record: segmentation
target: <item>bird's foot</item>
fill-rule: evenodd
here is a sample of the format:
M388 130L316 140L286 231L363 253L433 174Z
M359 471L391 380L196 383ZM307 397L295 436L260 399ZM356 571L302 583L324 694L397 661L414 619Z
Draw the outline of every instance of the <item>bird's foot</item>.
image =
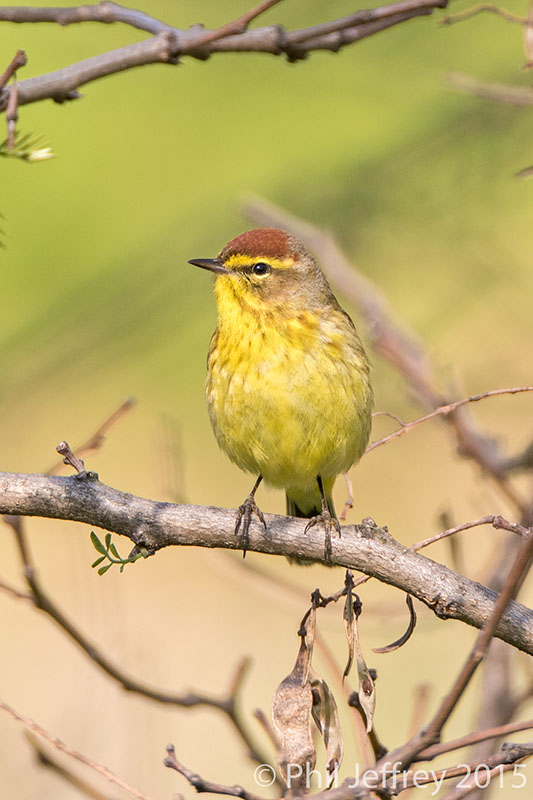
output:
M249 542L249 530L253 514L255 514L263 525L266 533L267 527L263 513L257 505L254 498L253 494L250 494L243 503L237 510L235 529L234 534L238 535L241 529L242 524L242 533L241 531L243 550L243 558L245 557Z
M341 533L341 527L339 521L334 517L327 510L323 510L321 514L315 516L310 519L305 528L305 533L307 533L311 528L320 523L324 526L325 533L324 550L324 557L326 561L331 560L332 551L332 547L331 543L332 539L332 531L335 531L340 539Z

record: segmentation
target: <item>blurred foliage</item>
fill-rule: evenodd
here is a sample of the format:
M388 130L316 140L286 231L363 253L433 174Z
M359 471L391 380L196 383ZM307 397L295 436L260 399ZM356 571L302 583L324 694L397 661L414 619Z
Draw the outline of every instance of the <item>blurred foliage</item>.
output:
M217 451L203 402L205 356L216 317L209 276L186 265L189 258L214 256L226 241L253 224L239 213L242 194L253 191L335 232L355 262L388 297L397 314L429 342L444 381L452 381L460 394L531 382L531 197L533 183L512 177L531 161L532 112L457 94L445 85L448 70L470 73L482 79L527 85L532 77L523 71L522 29L489 15L440 29L437 14L395 28L334 55L317 53L297 65L266 55L218 55L205 62L184 59L181 65L146 67L87 85L82 100L60 105L48 102L20 108L19 130L44 130L57 158L30 167L13 159L1 159L4 251L0 252L2 307L0 327L0 467L8 470L35 471L47 466L61 438L80 442L124 395L136 394L140 407L111 433L106 447L88 461L105 482L148 496L166 497L161 419L173 419L180 430L179 496L200 504L239 505L252 484ZM142 672L178 688L188 683L218 689L239 654L252 651L257 657L254 701L267 706L275 685L287 670L285 642L292 640L302 605L282 592L257 625L261 578L245 579L246 603L241 596L242 569L221 554L164 553L86 590L91 554L73 528L66 548L84 548L75 577L63 576L43 541L36 557L75 616L90 629L100 601L111 641L132 672ZM453 449L436 423L368 456L355 472L356 507L352 519L370 514L406 543L425 535L444 506L458 520L505 510L468 465L454 461ZM397 676L446 682L471 633L426 617L417 634L430 637L422 652L406 648L383 667L378 687L377 723L387 744L402 736L411 698L406 684L398 698ZM62 28L54 25L0 25L4 57L21 47L29 57L19 81L145 37L126 26L90 24ZM2 679L36 719L42 712L66 739L78 724L80 749L94 724L100 731L102 707L85 708L84 724L59 702L41 706L45 694L64 693L78 704L79 661L69 677L47 658L76 658L54 638L56 651L41 642L45 693L33 676L14 666ZM243 12L250 5L242 0L153 0L134 4L180 28L199 21L212 28ZM224 781L252 786L248 769L234 771L235 741L222 742L218 763L194 749L207 723L216 742L224 733L208 716L183 719L183 761L192 747L193 768ZM517 450L531 434L530 399L491 400L474 412L483 423ZM111 727L99 753L91 737L86 740L93 756L121 770L139 750L137 733L150 712L120 705L121 730ZM296 28L354 11L344 0L286 0L262 19ZM376 406L409 417L418 414L397 376L381 362L375 364ZM168 775L156 784L158 746L171 738L167 716L151 723L149 747L137 778L152 795L176 788ZM501 534L473 532L465 545L471 576L482 580L491 569L491 546ZM392 639L404 623L388 613L363 631L366 649ZM116 644L108 603L121 612L133 621L128 643ZM162 608L175 607L175 580L187 601L174 614L180 633L171 644ZM282 511L282 494L264 492L259 502L265 511ZM15 642L22 623L10 607L6 630ZM210 597L197 598L195 589L207 570ZM48 524L46 541L64 536L67 527ZM291 570L291 579L308 589L309 573ZM209 658L203 656L201 630L210 628ZM456 731L462 734L472 720L461 710ZM5 569L17 575L16 555L7 553ZM370 586L363 600L381 598L381 589ZM212 597L222 624L212 624ZM435 651L444 646L450 657L434 659ZM182 658L181 640L191 645L187 659ZM515 0L508 9L524 14L523 5ZM143 642L137 640L138 620L143 620ZM34 795L18 787L17 799ZM431 553L446 558L445 546ZM93 623L100 638L105 626Z

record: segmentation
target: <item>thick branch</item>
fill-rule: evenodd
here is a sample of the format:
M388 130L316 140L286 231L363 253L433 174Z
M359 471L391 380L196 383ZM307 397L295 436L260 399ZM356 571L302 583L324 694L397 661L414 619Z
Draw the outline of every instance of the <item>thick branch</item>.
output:
M172 545L235 549L241 546L240 539L234 535L234 512L220 508L180 505L149 500L118 491L99 482L69 477L0 473L0 513L80 521L130 538L138 546L153 551ZM342 538L333 540L332 563L361 571L397 587L424 602L441 618L455 618L479 628L486 622L495 604L496 593L403 546L392 538L386 530L368 519L356 526L344 526ZM259 525L252 525L249 550L258 552L323 561L323 531L318 527L304 534L302 521L275 515L265 515L268 526L267 534ZM519 603L511 603L497 628L496 636L533 655L533 612Z

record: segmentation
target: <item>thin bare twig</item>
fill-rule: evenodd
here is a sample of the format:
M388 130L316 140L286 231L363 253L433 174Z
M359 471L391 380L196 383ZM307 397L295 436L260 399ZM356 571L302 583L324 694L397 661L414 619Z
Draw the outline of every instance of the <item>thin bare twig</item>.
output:
M5 70L0 76L0 89L1 91L18 69L26 65L27 59L25 51L18 49L10 63Z
M206 32L196 43L196 46L200 48L215 41L231 35L241 34L246 31L250 23L259 16L268 10L281 2L281 0L263 0L258 5L234 20L227 23L215 30Z
M106 440L107 435L113 426L119 422L126 413L135 407L137 402L134 397L129 396L119 405L85 441L74 449L74 455L78 458L91 452L98 450L102 447ZM50 475L56 474L62 468L65 463L64 457L60 461L56 462L44 472Z
M483 768L485 777L486 773L507 764L513 765L518 761L533 756L533 743L522 744L514 743L505 743L499 752L487 757L483 760L432 771L425 779L422 775L408 776L397 786L394 782L386 788L392 794L398 794L405 789L415 786L420 787L430 783L434 784L446 780L464 775L472 775L477 768Z
M0 590L5 592L13 597L17 599L21 599L33 602L33 597L29 593L23 592L12 586L6 583L2 580L0 580Z
M529 106L533 105L533 92L530 88L508 85L497 83L489 83L481 81L471 76L460 73L450 73L447 78L447 82L452 88L462 92L480 97L486 99L517 106Z
M485 656L501 616L515 596L524 576L530 569L533 552L533 528L524 539L507 577L490 616L480 632L472 649L449 692L443 699L435 715L419 734L389 756L393 763L400 760L402 764L410 764L415 756L429 745L438 741L442 730L465 691L478 667Z
M52 771L69 784L82 793L91 800L111 800L110 796L100 791L96 787L84 780L69 769L51 754L41 743L37 736L26 730L26 737L31 747L37 761L39 765Z
M240 698L242 687L249 665L249 659L242 659L238 664L225 697L217 698L197 692L181 693L166 692L133 678L111 661L94 643L90 641L58 607L44 589L38 577L24 533L21 517L13 517L6 521L13 527L24 571L24 576L31 593L30 598L36 607L46 613L83 651L102 671L122 686L124 690L143 696L155 702L186 708L201 706L213 708L225 714L231 722L236 732L246 748L248 756L258 763L265 763L269 757L253 742L253 737L247 729L240 710Z
M419 752L414 761L430 761L443 754L449 752L476 744L480 742L504 736L521 731L533 729L533 719L510 723L485 730L471 733L459 738L431 746Z
M186 767L177 760L174 747L171 743L167 747L167 757L162 762L168 767L178 772L183 775L192 787L199 793L205 792L232 796L242 798L242 800L264 800L264 798L247 791L241 786L228 786L211 782L204 779L199 775Z
M10 93L6 111L7 130L8 134L7 141L7 148L10 152L15 148L16 129L16 123L18 119L18 97L19 99L18 83L14 80Z
M0 699L0 709L4 711L17 721L23 725L25 729L44 739L56 749L96 771L108 780L121 788L138 800L150 800L150 798L132 787L116 775L106 767L99 764L66 744L35 722L28 718L23 716L9 705Z
M491 390L443 405L431 412L427 414L409 422L403 422L397 418L397 420L401 426L399 429L372 443L367 448L366 453L369 453L378 447L402 436L418 425L422 423L440 416L446 416L452 413L462 406L472 403L491 397L509 394L515 394L525 392L533 392L533 385L498 389Z
M445 7L447 0L402 0L379 8L359 12L355 15L301 30L286 31L281 25L272 25L260 28L248 29L248 23L282 0L264 0L240 17L214 30L209 30L199 25L182 31L145 13L109 2L70 8L35 8L8 6L0 7L0 22L31 23L54 22L63 25L88 21L104 23L121 22L152 34L151 38L96 56L47 74L21 82L19 88L19 106L49 98L60 102L80 98L79 87L105 76L140 66L156 63L177 64L182 55L204 59L215 53L228 52L251 52L284 55L291 61L304 58L313 51L324 50L335 52L344 47L416 17L430 15L437 8ZM0 94L0 111L7 107L10 90L6 88Z
M470 18L481 13L487 12L497 15L510 22L526 25L528 21L523 17L521 17L492 4L480 4L467 9L444 17L439 20L439 25L450 25Z
M346 484L347 490L347 498L345 502L344 507L339 519L342 521L345 521L347 516L348 511L353 508L354 502L353 487L351 479L349 473L345 473L344 476Z

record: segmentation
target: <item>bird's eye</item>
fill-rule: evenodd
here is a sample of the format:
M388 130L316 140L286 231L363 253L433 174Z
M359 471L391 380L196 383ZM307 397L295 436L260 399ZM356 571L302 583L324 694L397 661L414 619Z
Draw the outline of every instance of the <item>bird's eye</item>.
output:
M253 274L260 276L262 276L272 272L272 267L268 264L264 262L258 262L253 265L252 270Z

